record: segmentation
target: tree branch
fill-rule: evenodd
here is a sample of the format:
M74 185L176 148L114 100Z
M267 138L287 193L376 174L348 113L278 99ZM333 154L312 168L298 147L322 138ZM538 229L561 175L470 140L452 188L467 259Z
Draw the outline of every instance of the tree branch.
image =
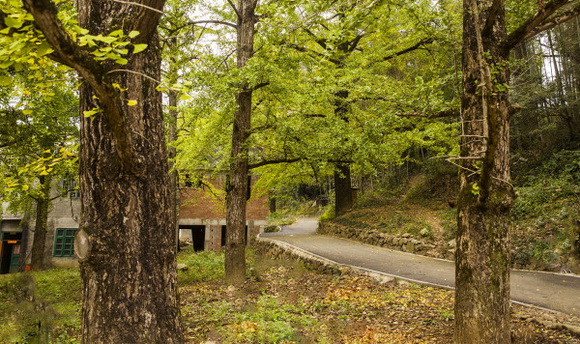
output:
M77 44L67 33L62 23L58 18L58 10L54 2L50 0L23 0L24 8L33 16L35 23L51 46L56 60L76 70L83 79L89 84L103 109L103 114L110 127L117 146L120 162L125 170L135 172L136 167L132 141L124 113L122 100L117 94L111 83L107 79L107 73L103 66L93 58L89 51ZM135 22L133 28L144 30L140 32L139 39L148 39L155 28L142 28L147 24L159 18L159 14L149 10L149 14L140 16L140 20ZM164 1L153 0L144 2L152 2L162 9Z
M158 13L163 15L164 13L163 11L140 3L128 1L116 0L111 0L111 1L120 3L132 5L144 8Z
M569 11L567 11L556 17L551 19L544 22L531 32L522 39L526 40L531 38L540 33L550 29L575 17L580 14L580 5L575 8Z
M533 37L543 31L540 28L546 25L542 25L548 20L550 16L554 14L557 10L566 5L573 2L575 0L552 0L542 8L535 14L529 18L506 38L503 48L509 50L526 39ZM577 15L579 10L580 10L578 5L571 12ZM546 29L554 26L559 23L555 23L547 28Z
M314 33L307 28L304 28L304 31L314 38L315 42L325 50L327 49L326 41L327 40L318 38Z
M355 39L350 42L349 45L348 52L350 53L354 51L357 48L358 44L360 41L364 36L364 34L360 34L362 35L357 35Z
M253 92L254 91L255 91L259 89L270 85L270 82L264 82L260 83L256 85L251 88Z
M496 19L500 9L501 9L505 2L505 0L494 0L494 1L491 7L490 7L488 16L483 30L482 33L483 36L488 36L490 35L494 25L496 21Z
M433 43L436 40L432 38L426 38L428 39L423 39L414 45L410 47L394 53L390 55L383 58L382 59L383 62L397 57L407 53L418 49L425 45Z
M186 23L189 25L208 24L219 24L224 25L237 29L237 25L233 23L225 21L215 20L201 20L199 21L194 21Z
M300 161L303 158L294 158L290 159L283 159L265 160L253 164L249 164L249 169L252 169L268 165L284 163L291 163Z
M227 0L227 1L230 5L236 14L238 18L241 18L241 15L239 11L235 5L232 0Z
M302 47L291 43L286 45L300 52L307 53L311 58L315 59L318 57L325 59L335 64L340 64L340 61L335 59L330 58L327 56L321 53Z

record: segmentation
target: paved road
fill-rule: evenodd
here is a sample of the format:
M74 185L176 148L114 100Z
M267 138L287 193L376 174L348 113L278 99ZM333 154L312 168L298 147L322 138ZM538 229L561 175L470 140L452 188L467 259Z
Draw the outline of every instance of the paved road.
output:
M283 227L281 232L262 234L260 238L283 241L310 253L320 256L338 263L373 270L380 273L419 283L434 285L450 288L454 288L454 262L416 255L374 246L358 243L354 241L315 234L318 223L316 219L299 219L293 226ZM511 298L515 301L561 312L580 317L580 276L565 274L512 270L511 277Z

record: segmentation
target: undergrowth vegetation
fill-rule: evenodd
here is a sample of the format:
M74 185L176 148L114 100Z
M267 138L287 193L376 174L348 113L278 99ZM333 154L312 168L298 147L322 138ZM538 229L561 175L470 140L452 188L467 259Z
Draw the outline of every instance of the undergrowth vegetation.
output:
M187 343L250 343L254 344L331 343L451 343L453 328L453 293L447 290L404 284L377 284L365 277L350 275L331 275L317 273L296 262L273 260L248 249L249 279L241 286L228 285L223 280L224 253L183 251L178 254L178 262L183 265L179 272L180 295L183 330ZM56 269L39 272L0 275L0 343L57 343L68 344L79 343L81 284L78 269ZM523 343L580 343L564 332L548 329L524 319L530 319L529 311L516 305L514 320L514 338L528 338Z
M520 163L514 174L514 185L517 196L512 212L512 265L518 268L580 273L580 150L563 150L555 153L546 155L545 159L537 159L524 166ZM374 182L373 189L362 184L356 209L340 217L323 216L322 221L331 220L341 225L355 229L379 230L384 233L399 235L408 234L423 240L427 240L439 248L434 251L441 258L453 258L454 240L457 230L457 209L450 206L455 203L459 183L456 168L442 161L426 161L423 165L415 167L410 174L385 179L384 185Z
M40 272L17 273L0 276L0 343L75 343L80 327L81 287L80 277L77 269L54 269Z

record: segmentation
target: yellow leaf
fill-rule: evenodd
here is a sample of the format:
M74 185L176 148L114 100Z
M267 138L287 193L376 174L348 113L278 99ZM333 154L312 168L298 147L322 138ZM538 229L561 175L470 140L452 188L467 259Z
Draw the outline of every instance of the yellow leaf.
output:
M133 53L138 53L146 49L148 45L146 44L135 44L134 47Z
M129 100L127 103L128 106L133 106L137 105L138 102L135 100Z

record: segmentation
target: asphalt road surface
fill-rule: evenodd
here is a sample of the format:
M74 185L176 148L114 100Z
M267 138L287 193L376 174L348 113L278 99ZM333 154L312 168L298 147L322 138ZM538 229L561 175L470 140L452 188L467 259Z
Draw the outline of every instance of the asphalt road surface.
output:
M454 288L454 263L450 261L427 257L364 244L349 240L315 234L319 222L315 219L300 219L289 227L283 227L281 232L273 233L264 233L259 237L266 239L283 241L300 249L338 263L366 269L383 274L422 284L433 285L449 288ZM511 271L511 297L513 301L553 310L580 317L580 276L572 274L563 274L516 270Z

